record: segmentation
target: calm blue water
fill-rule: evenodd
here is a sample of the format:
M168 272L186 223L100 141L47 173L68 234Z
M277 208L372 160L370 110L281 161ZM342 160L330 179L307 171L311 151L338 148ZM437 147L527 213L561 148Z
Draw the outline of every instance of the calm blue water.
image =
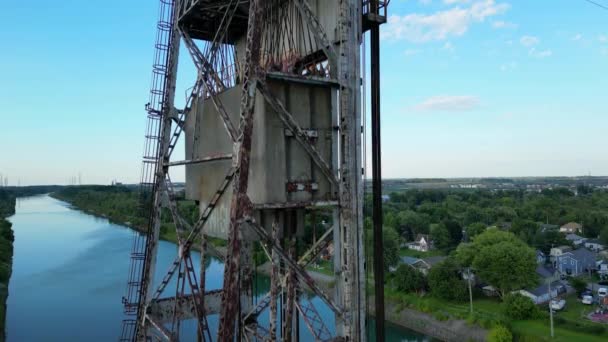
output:
M6 329L7 341L116 341L120 333L122 314L121 298L124 293L133 230L71 209L68 204L46 196L36 196L18 200L16 214L10 218L15 234L13 269L9 287ZM156 283L158 283L176 255L176 246L170 243L160 242ZM411 331L390 325L387 329L387 341L429 341L425 337ZM206 289L221 288L224 265L213 259L207 267ZM333 314L319 298L308 298L313 302L328 325L334 324ZM268 278L259 277L256 287L260 295L268 290ZM302 323L301 329L302 341L310 341L310 335ZM217 317L210 317L209 322L213 333L217 327ZM193 259L196 263L200 256L194 254Z

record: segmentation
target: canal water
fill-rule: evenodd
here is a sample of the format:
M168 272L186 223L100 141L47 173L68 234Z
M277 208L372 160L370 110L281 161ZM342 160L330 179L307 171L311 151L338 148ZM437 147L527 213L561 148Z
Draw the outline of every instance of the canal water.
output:
M105 219L95 217L70 208L68 204L45 195L18 199L15 216L10 217L15 235L13 265L13 272L10 280L6 325L7 341L116 341L120 333L121 321L123 317L121 299L124 294L133 231L126 227L110 223ZM431 341L426 336L392 325L387 325L387 341ZM157 284L176 254L176 245L162 241L159 247ZM206 289L221 288L223 273L223 264L217 260L211 260L207 266ZM327 325L333 324L333 314L318 297L304 298L313 302ZM255 290L261 295L268 291L269 281L267 277L258 277ZM300 330L303 341L312 340L302 322ZM213 334L217 328L217 317L211 316L209 322ZM199 255L193 255L195 263L199 259Z

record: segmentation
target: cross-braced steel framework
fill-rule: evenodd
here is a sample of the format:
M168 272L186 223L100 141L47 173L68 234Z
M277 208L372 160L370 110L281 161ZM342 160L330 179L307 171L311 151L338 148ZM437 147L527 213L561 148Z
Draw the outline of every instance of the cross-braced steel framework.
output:
M198 340L298 340L297 323L300 318L316 340L365 340L365 279L363 250L360 61L360 43L367 13L374 13L372 20L385 19L386 1L336 0L316 1L314 7L306 0L161 0L150 103L146 107L149 117L141 185L142 209L148 219L147 234L137 236L134 242L127 294L123 299L126 314L132 317L124 321L121 341L179 340L182 321L195 320ZM248 195L256 108L256 101L263 101L284 126L285 134L302 148L315 171L331 189L329 198L275 203L253 203ZM268 83L274 80L327 88L336 94L332 117L331 160L315 145L319 133L302 125ZM169 174L170 167L202 165L232 160L212 196L201 204L199 220L192 225L179 214L175 190ZM232 152L201 156L198 150L202 121L193 108L201 99L218 114L232 146ZM162 208L168 209L176 228L178 254L158 286L153 287ZM305 251L298 254L296 227L303 211L324 208L333 213L333 225ZM197 80L183 109L175 109L174 104L179 48L182 41L198 71ZM334 246L335 291L331 295L309 275L305 268L330 244ZM231 196L226 230L227 247L224 253L218 252L207 241L206 227L213 213L228 192ZM260 244L271 263L271 290L254 304L252 250L254 244ZM222 290L205 290L205 258L210 254L223 257L225 265ZM190 155L184 160L172 161L171 156L190 116L195 116ZM335 315L336 327L328 327L313 304L300 298L301 291L310 291L320 298ZM232 88L240 89L238 125L221 94ZM313 180L286 183L286 192L315 191L319 185ZM321 23L321 13L326 9L336 12L334 32L330 35ZM201 270L195 270L190 252L196 244L201 252ZM259 221L259 213L265 210L275 215L270 228ZM212 336L208 315L220 315L217 336ZM270 322L266 327L258 321L258 316L268 309Z

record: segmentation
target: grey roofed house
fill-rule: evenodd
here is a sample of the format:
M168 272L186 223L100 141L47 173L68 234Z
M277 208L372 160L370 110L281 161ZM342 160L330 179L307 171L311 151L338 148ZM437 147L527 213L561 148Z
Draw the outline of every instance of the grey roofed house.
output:
M573 244L578 245L579 245L586 241L587 239L583 237L573 233L571 233L566 235L566 240L571 241Z
M553 277L555 273L555 269L553 267L542 265L538 265L536 269L536 273L542 278L545 279Z
M421 259L413 257L407 256L402 256L401 259L401 263L412 266L416 263L420 261L421 261Z
M520 290L519 293L530 298L536 304L543 303L549 301L549 287L548 283L544 282L535 288L529 289ZM551 297L555 297L561 293L565 293L567 291L566 287L562 282L558 281L551 281Z
M575 276L594 270L596 266L597 254L584 248L580 248L564 253L556 257L557 267L560 273Z

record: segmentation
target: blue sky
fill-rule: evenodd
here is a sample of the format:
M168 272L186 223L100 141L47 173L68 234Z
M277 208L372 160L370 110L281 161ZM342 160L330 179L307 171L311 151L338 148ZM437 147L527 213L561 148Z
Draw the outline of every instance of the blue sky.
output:
M540 176L545 175L608 175L608 159L603 149L608 145L606 91L608 87L608 12L581 0L556 1L492 0L391 0L389 23L382 27L382 64L383 154L384 176L390 177ZM81 174L84 183L108 183L113 179L129 182L138 182L145 118L144 107L148 95L157 5L155 1L134 0L128 1L107 0L101 6L88 1L47 1L7 2L0 12L0 38L4 47L0 56L0 115L2 126L0 137L0 173L9 177L10 184L31 184L66 183L69 177ZM178 105L183 102L184 92L194 81L193 69L184 51L179 76Z

